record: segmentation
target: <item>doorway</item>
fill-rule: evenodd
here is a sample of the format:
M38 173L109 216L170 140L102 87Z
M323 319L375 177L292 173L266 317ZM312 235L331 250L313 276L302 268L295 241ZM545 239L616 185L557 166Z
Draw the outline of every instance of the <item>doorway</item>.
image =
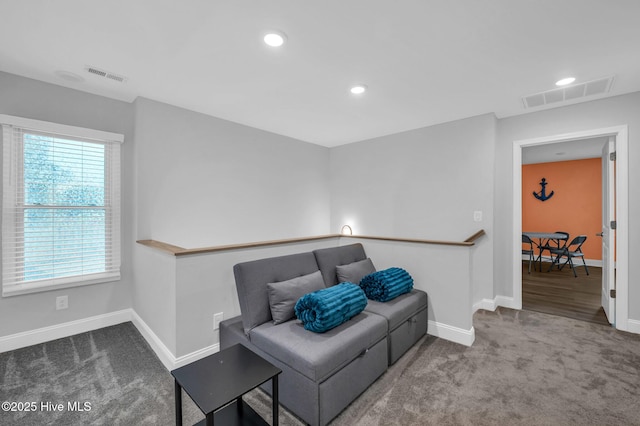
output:
M522 154L523 148L549 144L563 143L576 140L611 136L616 139L617 163L615 173L615 177L617 185L617 196L615 200L615 204L617 215L617 238L615 244L617 257L616 270L616 298L614 302L616 314L616 329L628 331L628 203L628 131L626 126L597 129L558 135L515 141L513 145L513 245L512 277L513 281L513 308L522 309L522 261L518 246L522 243L518 241L522 232Z
M524 232L559 232L566 236L561 240L548 240L541 238L533 238L535 254L539 255L538 244L545 243L552 247L567 245L579 236L585 236L580 248L587 265L583 267L582 258L573 259L577 267L572 271L569 265L551 265L552 254L548 249L530 271L527 267L522 276L523 309L541 312L606 325L610 323L601 305L602 271L602 238L596 236L602 232L602 188L603 184L602 169L602 148L610 141L607 137L523 147L522 164L522 228Z

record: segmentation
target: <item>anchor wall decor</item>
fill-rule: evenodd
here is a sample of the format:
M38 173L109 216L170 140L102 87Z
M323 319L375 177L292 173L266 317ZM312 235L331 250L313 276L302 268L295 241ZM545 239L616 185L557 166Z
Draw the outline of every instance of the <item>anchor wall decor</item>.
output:
M540 193L533 192L534 197L544 202L545 201L549 199L554 195L554 191L551 191L551 193L547 195L546 192L546 187L547 183L545 178L542 178L541 183L540 181L541 189Z

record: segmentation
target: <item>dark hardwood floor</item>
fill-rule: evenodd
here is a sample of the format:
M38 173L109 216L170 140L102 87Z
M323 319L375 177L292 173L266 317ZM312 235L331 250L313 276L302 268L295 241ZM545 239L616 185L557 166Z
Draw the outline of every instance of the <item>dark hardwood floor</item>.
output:
M590 275L587 276L583 266L578 266L576 270L579 277L575 278L572 271L567 264L560 272L556 266L551 272L546 272L551 264L542 262L542 271L532 269L531 274L528 274L528 262L523 262L523 291L522 295L523 309L567 317L601 324L610 325L601 306L601 290L602 268L588 266Z

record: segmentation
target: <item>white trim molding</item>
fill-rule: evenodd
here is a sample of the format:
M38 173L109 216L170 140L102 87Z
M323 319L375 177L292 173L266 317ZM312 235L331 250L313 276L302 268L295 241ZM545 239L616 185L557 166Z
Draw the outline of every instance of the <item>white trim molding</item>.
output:
M71 336L82 333L130 321L132 317L132 309L124 309L124 310L54 325L14 334L0 337L0 353L50 341Z
M602 267L602 260L600 259L585 259L585 262L589 268L589 266L598 267ZM522 255L522 259L523 261L528 263L529 259L527 255ZM579 260L574 264L577 266L582 266L582 264ZM550 262L548 258L547 259L543 259L548 266Z
M167 370L171 371L174 367L176 358L173 354L162 341L142 319L136 312L132 310L132 316L131 321L138 330Z
M467 346L471 346L475 339L475 330L472 326L469 330L467 330L430 320L428 322L427 334Z
M150 346L153 351L165 367L169 371L187 364L219 351L219 344L212 345L182 356L176 357L164 344L160 339L132 308L63 323L28 331L0 337L0 353L14 350L63 338L90 331L131 321Z
M219 344L212 345L182 356L176 357L166 346L162 341L142 319L135 311L132 311L132 322L142 335L168 371L181 367L204 357L210 355L219 351Z
M131 321L150 346L152 350L168 371L178 368L217 352L221 349L219 343L206 347L182 356L176 357L161 340L132 308L78 320L11 335L0 337L0 353L50 341ZM467 346L471 346L475 339L475 329L472 327L468 330L429 320L428 325L428 334L447 340ZM483 300L488 305L498 303L501 297L496 297L495 302L487 299Z
M474 313L479 310L481 309L491 311L495 311L496 307L495 298L494 300L488 299L481 299L483 300L477 302L473 305L472 312Z
M520 308L515 308L516 304L513 297L501 296L496 296L494 300L495 302L496 307L501 306L506 308L517 309L522 309Z
M513 172L512 203L512 258L513 308L522 310L522 282L521 255L522 211L522 149L526 147L556 143L602 136L615 136L617 157L616 168L616 219L617 223L616 242L616 289L617 295L615 307L616 328L625 331L632 331L628 315L629 279L629 184L628 125L620 125L611 127L594 129L563 134L513 141L512 160Z
M210 355L211 355L220 351L220 347L219 343L215 344L190 353L176 358L174 364L173 369L186 365Z
M626 331L630 332L640 334L640 320L635 320L629 319L628 322L628 330Z
M473 305L473 312L475 313L477 310L482 309L491 311L495 311L498 307L502 307L514 309L519 309L514 307L514 301L512 297L501 296L497 296L493 299L483 299Z
M0 114L0 123L31 130L36 130L63 135L71 137L79 137L83 138L104 140L113 142L124 143L124 135L117 133L79 127L21 117Z

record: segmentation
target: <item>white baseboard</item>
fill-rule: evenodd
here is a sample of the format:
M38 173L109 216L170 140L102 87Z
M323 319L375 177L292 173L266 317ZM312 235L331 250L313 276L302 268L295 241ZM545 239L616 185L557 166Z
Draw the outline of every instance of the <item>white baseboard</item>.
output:
M429 320L428 323L427 333L437 337L467 346L471 346L475 339L475 331L472 326L471 329L467 330Z
M590 259L585 259L585 263L589 266L598 267L602 267L602 260ZM582 266L582 262L579 260L577 258L575 262L574 262L576 266ZM529 260L529 257L525 255L522 255L522 260L526 262L530 261ZM547 256L547 259L543 258L543 262L547 262L547 266L551 261L550 261Z
M142 319L136 312L132 310L132 321L141 334L149 344L166 369L170 371L219 351L219 344L215 344L210 346L180 357L176 357L166 346L162 341Z
M143 321L139 315L132 310L132 322L150 346L167 370L171 371L174 367L176 358L173 354L147 324Z
M151 347L155 354L169 371L219 351L219 344L215 344L183 356L175 357L158 337L133 309L125 309L123 310L37 329L0 337L0 353L18 349L90 331L131 321Z
M477 310L481 309L486 310L493 311L496 309L496 305L495 300L487 299L482 299L481 301L477 302L473 305L472 311L474 314Z
M512 297L501 296L497 296L493 299L483 299L473 305L473 313L480 309L488 310L493 312L499 306L514 309L521 309L521 307L517 307Z
M164 366L170 371L219 351L219 344L212 345L182 356L176 357L132 308L87 318L2 337L0 337L0 353L49 341L126 322L131 321L151 347ZM429 320L428 325L428 334L470 347L475 339L475 329L472 327L468 330ZM474 305L474 310L481 309L494 310L498 306L519 309L513 306L513 298L498 295L494 300L484 299ZM629 332L640 333L640 321L634 320L629 320Z
M635 334L640 334L640 322L639 320L635 320L629 319L627 322L628 332L637 333Z
M503 307L520 310L522 308L521 306L517 306L513 297L501 296L496 296L494 299L495 307L501 306Z
M220 348L219 342L215 344L179 357L175 359L174 369L191 363L205 357L215 353L219 352Z
M1 337L0 338L0 353L13 350L62 338L130 321L132 317L132 309L125 309L123 310L73 321Z

